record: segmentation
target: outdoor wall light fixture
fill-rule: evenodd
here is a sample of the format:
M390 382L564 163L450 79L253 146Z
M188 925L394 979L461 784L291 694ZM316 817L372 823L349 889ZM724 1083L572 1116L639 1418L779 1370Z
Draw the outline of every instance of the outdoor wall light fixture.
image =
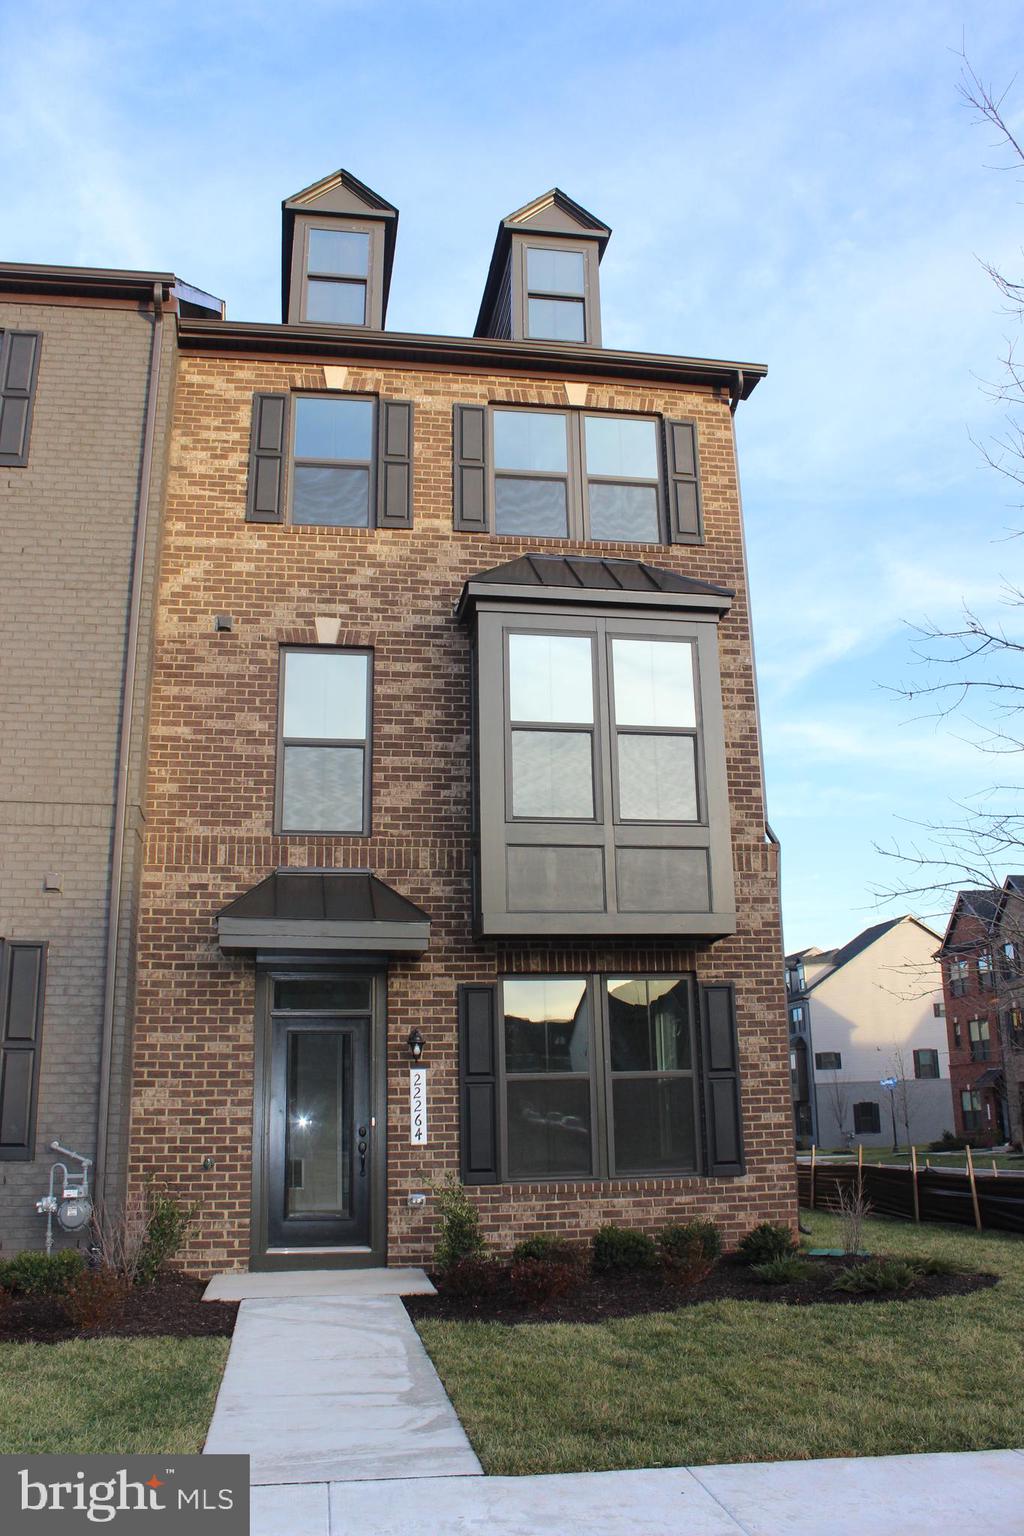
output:
M422 1055L425 1043L422 1034L418 1028L413 1028L410 1032L407 1042L411 1058L414 1063L418 1063Z

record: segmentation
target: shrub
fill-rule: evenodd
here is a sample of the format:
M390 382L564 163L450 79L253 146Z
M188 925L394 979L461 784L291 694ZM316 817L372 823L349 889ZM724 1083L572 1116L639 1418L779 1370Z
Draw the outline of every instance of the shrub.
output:
M721 1234L716 1224L708 1218L697 1218L685 1223L668 1225L659 1233L657 1241L662 1253L682 1257L688 1256L695 1248L711 1265L721 1256L722 1248Z
M850 1266L842 1270L833 1282L833 1289L855 1294L874 1294L888 1292L902 1292L911 1289L920 1276L920 1271L912 1261L897 1259L879 1259L868 1260L861 1264Z
M598 1229L593 1240L593 1267L599 1271L638 1271L652 1268L657 1263L657 1248L652 1238L640 1230L604 1225Z
M507 1275L504 1266L488 1258L479 1256L467 1256L455 1261L445 1269L439 1277L439 1288L443 1294L459 1297L482 1297L496 1295Z
M509 1273L510 1287L516 1300L526 1305L540 1305L547 1301L570 1293L578 1287L582 1278L580 1265L574 1259L568 1262L552 1260L548 1258L524 1258L512 1263Z
M872 1208L858 1183L847 1186L839 1185L837 1189L837 1213L839 1217L840 1245L845 1255L861 1253L864 1242L864 1223Z
M101 1328L121 1313L127 1294L127 1288L123 1278L110 1268L83 1271L71 1280L62 1299L62 1306L73 1326L86 1331Z
M914 1258L909 1261L921 1276L942 1276L955 1275L964 1273L964 1267L954 1261L935 1255Z
M444 1181L434 1186L440 1220L440 1233L434 1249L434 1265L437 1270L445 1272L462 1259L482 1258L485 1252L485 1243L480 1229L479 1216L460 1181L450 1173Z
M753 1265L752 1272L763 1283L774 1285L798 1283L810 1278L813 1273L813 1267L796 1253L790 1253Z
M190 1228L199 1212L198 1203L184 1205L167 1192L150 1186L146 1194L146 1229L139 1248L133 1277L128 1277L132 1283L145 1286L151 1284L165 1263L179 1251Z
M745 1235L738 1246L738 1256L743 1263L751 1266L789 1255L797 1251L797 1244L789 1228L783 1225L766 1222L760 1224Z
M0 1264L0 1285L15 1296L34 1297L61 1297L71 1281L85 1270L85 1258L76 1249L63 1249L50 1254L34 1251L23 1252Z
M522 1240L513 1247L511 1258L513 1263L529 1260L534 1260L550 1263L573 1263L582 1268L584 1264L584 1256L579 1246L565 1238L554 1234L543 1233L534 1235Z
M929 1143L929 1151L944 1152L964 1151L969 1145L972 1149L990 1147L995 1143L995 1135L991 1132L976 1132L965 1135L958 1135L948 1130L943 1133L941 1139Z

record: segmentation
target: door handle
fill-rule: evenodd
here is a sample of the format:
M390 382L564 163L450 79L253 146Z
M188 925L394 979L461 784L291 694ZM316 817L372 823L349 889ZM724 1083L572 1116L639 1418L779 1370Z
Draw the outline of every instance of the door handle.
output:
M365 1140L360 1140L357 1145L357 1149L360 1160L360 1177L365 1177L367 1144Z

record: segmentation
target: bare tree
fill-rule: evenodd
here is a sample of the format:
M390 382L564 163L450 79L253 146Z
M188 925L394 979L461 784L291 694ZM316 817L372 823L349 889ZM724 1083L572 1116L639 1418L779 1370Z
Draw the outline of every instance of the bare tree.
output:
M826 1086L826 1097L835 1119L840 1137L846 1136L845 1123L849 1110L849 1094L846 1084L840 1077L837 1071L833 1070Z

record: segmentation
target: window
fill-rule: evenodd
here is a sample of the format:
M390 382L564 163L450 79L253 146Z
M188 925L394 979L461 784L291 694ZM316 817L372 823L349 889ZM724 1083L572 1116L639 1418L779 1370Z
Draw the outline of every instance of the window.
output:
M29 443L41 345L41 333L0 329L0 467L25 467L28 462Z
M369 833L371 666L369 651L290 649L282 653L280 695L280 738L278 754L277 827L280 832Z
M990 1058L990 1027L988 1019L974 1019L969 1021L968 1026L970 1045L970 1056L972 1061L983 1061Z
M938 1050L932 1049L918 1049L913 1052L915 1079L936 1079L940 1077L939 1054Z
M962 996L966 992L969 969L969 963L965 960L952 960L949 967L950 987L953 996Z
M604 1168L610 1176L695 1171L698 1167L694 1021L691 985L685 977L507 978L500 987L502 1039L505 1077L506 1168L509 1179L587 1177Z
M842 1058L840 1052L831 1051L815 1053L815 1068L819 1071L840 1071L842 1067Z
M961 1049L963 1044L961 1023L958 1019L954 1018L953 1022L954 1042L957 1049Z
M462 531L487 531L510 536L647 543L700 542L701 532L695 422L663 422L655 417L493 405L455 407L455 527Z
M994 982L992 956L987 951L979 954L977 959L978 979L978 986L984 990L992 990Z
M871 1100L854 1103L853 1109L854 1135L861 1135L880 1134L881 1126L879 1105Z
M589 636L542 634L511 634L508 638L510 809L511 818L593 820L596 813L594 782L594 723L593 642Z
M571 244L562 240L523 236L513 239L514 292L511 320L513 333L522 339L580 344L600 345L598 252L593 242L587 241Z
M805 1014L803 1004L790 1007L790 1017L791 1027L798 1030L802 1030L805 1025Z
M945 1006L943 1002L935 1002L933 1005L933 1014L935 1018L941 1018L945 1017Z
M246 518L253 523L281 523L289 505L292 524L349 528L412 527L412 452L413 408L410 402L341 394L299 395L271 393L254 395Z
M960 1096L963 1127L966 1133L978 1131L982 1128L982 1094L976 1090L963 1090Z
M1000 968L1003 978L1009 980L1015 978L1019 971L1016 948L1014 942L1007 942L1002 947L1000 954Z
M805 989L805 975L803 962L800 961L788 968L786 973L787 987L791 993L799 993Z
M29 1160L33 1159L40 1042L43 1020L46 944L41 942L0 940L0 1160Z
M320 228L311 226L307 232L307 250L305 319L309 321L342 325L364 325L366 321L366 305L370 260L370 236L368 232L341 228Z

